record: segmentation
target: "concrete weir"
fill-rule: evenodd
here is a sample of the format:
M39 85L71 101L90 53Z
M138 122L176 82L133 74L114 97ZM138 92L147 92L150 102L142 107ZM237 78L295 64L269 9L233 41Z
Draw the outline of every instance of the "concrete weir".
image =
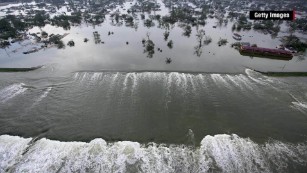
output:
M265 72L254 70L255 71L260 73L264 75L271 76L287 77L294 76L307 76L307 72Z
M0 72L23 72L32 71L40 68L43 66L35 66L37 67L23 68L0 68Z

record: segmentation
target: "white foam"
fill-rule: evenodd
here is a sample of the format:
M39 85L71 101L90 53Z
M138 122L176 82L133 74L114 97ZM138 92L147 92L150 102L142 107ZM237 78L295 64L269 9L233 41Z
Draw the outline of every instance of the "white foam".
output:
M173 81L173 79L175 75L173 72L168 74L164 73L164 79L166 86L166 93L165 97L166 95L165 104L165 109L168 109L168 103L172 102L171 101L171 89Z
M250 79L245 76L241 74L236 76L238 80L242 82L245 86L251 90L253 90L253 84L248 80Z
M47 89L45 89L44 93L38 98L37 99L34 103L33 106L36 105L46 97L47 97L47 96L52 89L52 87L47 87Z
M256 76L260 76L261 74L252 70L248 69L245 70L245 71L248 77L255 82L260 84L263 85L269 85L268 83L264 82L265 81L260 78Z
M82 83L86 78L88 74L88 73L85 72L82 77L81 80Z
M293 104L302 108L307 109L307 103L297 102L292 102Z
M123 82L124 87L127 87L128 80L130 73L129 73L125 75L124 84Z
M299 99L293 95L294 94L289 93L291 97L296 101L292 102L291 101L292 105L291 107L302 112L303 113L307 113L304 111L307 111L307 102L305 102Z
M224 135L207 136L203 139L201 143L200 154L200 168L205 172L219 172L220 169L223 172L259 172L265 170L264 172L270 172L269 167L266 163L264 158L258 145L249 139L240 138L236 135Z
M231 88L230 84L219 74L211 74L211 76L214 82L218 85L221 83L228 88Z
M177 72L174 73L174 74L176 78L176 85L179 86L181 85L182 80L179 73Z
M253 78L255 77L248 76L250 79L257 83L264 85L270 85L266 83L267 82L262 81L259 79Z
M77 78L78 80L79 74L79 72L76 72L73 77L75 81Z
M295 145L291 144L283 143L279 141L275 141L273 142L267 143L263 146L262 147L263 150L266 154L269 160L267 161L271 163L272 170L273 168L274 172L288 172L290 171L285 171L288 167L293 166L292 163L296 163L300 165L305 165L306 167L307 161L307 149L306 145L300 145L302 144Z
M291 107L305 114L306 112L307 114L306 110L307 112L307 103L297 102L292 102L291 101L292 105Z
M19 137L15 136L1 135L0 138L0 172L5 172L5 170L10 168L11 166L15 164L17 160L21 158L24 151L28 146L28 144L31 140L31 138L24 139L24 138Z
M229 75L225 75L227 76L227 80L228 79L235 85L241 88L242 88L241 84L240 83L236 78L236 77Z
M110 87L113 88L115 84L115 83L117 80L119 76L119 75L118 71L115 75L112 75L112 78Z
M133 73L127 73L125 76L125 78L123 83L124 87L123 90L126 91L128 84L129 79L131 79L133 75Z
M21 84L15 84L8 86L1 90L0 91L0 99L2 103L3 103L16 96L23 93L28 89L23 87L25 84L23 83L19 83Z
M187 91L188 83L187 79L187 75L185 73L181 73L180 76L182 78L184 83L183 84L183 89Z
M187 77L190 81L192 88L194 92L195 94L196 92L196 88L194 80L194 75L188 74Z
M162 172L261 172L288 172L289 164L295 164L306 168L307 160L307 144L289 144L276 141L267 142L263 145L258 144L247 138L241 138L236 135L232 135L220 134L222 135L207 136L202 140L199 148L193 148L182 145L167 145L151 143L147 145L143 145L137 142L123 141L112 143L108 143L102 139L95 139L88 143L82 142L62 142L45 139L41 139L34 143L24 155L20 155L28 145L29 139L8 136L6 135L0 136L0 157L1 169L4 170L9 167L12 172Z
M172 74L164 72L162 74L163 78L163 82L167 84L168 85L169 80L169 76Z
M92 73L91 80L91 81L95 81L99 80L102 75L102 73L94 73L93 75Z
M133 73L132 76L133 80L131 81L133 81L132 88L132 92L134 92L138 84L139 75L135 73Z
M206 87L207 84L203 75L204 74L199 74L198 73L197 78L200 82L203 87Z
M168 92L170 92L171 84L172 86L173 78L177 75L173 72L172 72L168 74L167 82L167 86Z
M253 70L249 69L245 69L245 73L249 76L254 76L252 77L259 76L264 76L262 74Z

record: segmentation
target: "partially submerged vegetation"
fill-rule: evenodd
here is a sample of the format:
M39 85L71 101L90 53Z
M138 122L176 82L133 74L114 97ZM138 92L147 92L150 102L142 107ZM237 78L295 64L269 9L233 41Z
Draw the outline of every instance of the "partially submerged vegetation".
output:
M154 42L150 39L150 35L151 34L147 33L147 37L146 41L144 38L142 41L142 42L144 49L144 53L147 53L147 57L149 58L153 58L153 56L155 52L155 46Z
M203 29L199 29L201 30L198 30L196 36L197 40L197 44L194 48L195 52L194 50L194 54L195 54L199 57L201 56L202 52L202 47L204 46L203 39L205 35L205 31Z
M201 28L207 24L207 19L215 19L216 22L212 28L224 27L231 23L229 27L232 31L253 30L276 37L281 29L282 21L249 21L247 12L250 10L277 9L292 9L296 6L296 11L306 11L307 7L303 5L304 0L288 1L282 3L278 1L267 3L263 0L250 2L243 0L236 1L214 0L202 1L186 0L177 0L173 1L167 0L162 1L170 13L162 15L155 13L161 10L161 5L155 0L137 0L136 3L130 2L131 6L127 8L123 7L124 0L117 0L113 1L109 0L70 0L66 1L62 0L37 0L35 5L24 3L19 6L11 7L1 11L8 13L0 21L0 48L5 48L11 45L11 43L28 39L31 34L38 43L44 43L44 48L50 47L50 45L55 45L59 48L65 48L65 45L74 46L74 42L64 43L59 35L56 35L42 31L40 34L28 33L28 30L36 26L42 28L47 25L59 27L69 31L72 27L85 24L95 26L101 24L106 21L107 16L110 20L110 25L119 27L124 26L134 28L136 31L139 23L148 28L157 27L165 30L163 37L168 47L173 49L173 41L168 39L173 27L178 26L183 30L182 35L185 37L191 37L196 38L197 45L194 48L196 56L201 56L203 46L216 42L220 46L228 44L228 39L213 40L209 35L205 35L205 31ZM290 36L284 37L282 42L287 49L297 52L305 52L307 44L295 36L293 32L307 32L307 23L306 18L302 17L294 21L289 21L285 22L287 27L289 28ZM143 43L147 57L153 57L155 44L148 36ZM97 44L105 42L101 40L99 32L95 31L93 41ZM67 12L58 12L61 7L67 8ZM109 31L108 36L114 35L114 31ZM21 15L22 11L27 15ZM86 38L84 42L90 41ZM21 14L13 13L18 11ZM126 41L126 46L130 43ZM163 51L159 48L159 52Z
M62 39L64 35L63 36L59 35L50 35L50 37L48 41L46 41L46 44L55 44L59 50L60 49L65 48L65 45L61 39Z
M218 40L218 45L221 46L226 45L228 43L227 39L222 39L220 38L219 42Z
M10 44L8 41L4 40L2 41L0 41L0 48L5 48L9 46Z
M173 47L173 41L171 39L167 44L167 45L171 50Z
M167 41L170 33L169 31L165 31L163 35L164 35L164 40Z
M290 36L286 36L282 38L282 41L286 48L287 48L292 51L299 52L305 52L307 48L307 43L302 42L297 36L293 35L288 35Z
M75 42L72 40L71 40L66 44L71 47L75 46Z
M61 14L63 15L56 16L52 19L48 19L51 20L51 25L53 25L64 28L65 30L69 30L71 27L71 25L77 25L81 24L82 16L81 18L81 13L79 12L75 14L70 16Z

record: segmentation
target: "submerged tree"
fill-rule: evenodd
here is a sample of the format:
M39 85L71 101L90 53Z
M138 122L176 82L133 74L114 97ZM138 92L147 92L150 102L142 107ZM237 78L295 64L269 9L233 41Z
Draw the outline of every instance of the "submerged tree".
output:
M47 14L43 11L37 11L35 14L34 18L33 19L33 24L36 26L42 27L45 26L45 21L48 20L49 20L49 15Z
M288 48L291 50L294 50L298 52L305 52L305 51L307 48L307 42L302 42L297 36L293 35L288 35L290 36L284 36L282 40L283 44Z
M125 25L128 27L134 27L135 26L134 23L134 18L132 16L128 15L127 15L125 19Z
M119 19L120 17L118 13L115 14L115 19L116 23L119 23Z
M169 31L166 31L162 34L164 35L164 39L166 42L168 38L170 33Z
M47 38L48 37L48 33L44 31L42 31L41 34L43 38Z
M227 39L221 39L221 37L219 41L218 42L219 47L220 46L225 45L228 43Z
M167 63L165 64L169 64L173 61L172 60L171 58L166 58L165 62Z
M203 40L204 45L207 45L211 43L212 42L212 38L209 36L205 36L204 42Z
M144 48L145 46L144 53L147 53L147 57L150 58L152 58L154 53L155 53L154 48L155 50L155 45L152 40L151 40L149 36L151 35L148 33L147 34L147 40L143 39L142 41Z
M192 31L191 26L190 25L186 25L184 28L184 32L183 35L189 37L190 37L190 35Z
M1 41L0 42L0 48L5 48L9 46L10 46L10 42L9 42L5 40Z
M202 29L201 29L197 31L196 38L198 43L194 48L195 52L194 50L194 54L196 54L196 56L200 57L202 53L203 41L203 39L205 35L205 31ZM209 42L210 39L212 39L208 37L208 40L205 41L207 42L203 44L208 44L212 41Z
M236 30L236 24L233 24L232 29L232 31Z
M203 47L202 46L203 37L205 36L205 31L202 29L201 29L197 31L196 37L199 44L199 47Z
M144 20L145 19L145 15L143 14L141 14L141 19Z
M82 19L81 14L82 13L76 13L76 14L68 16L69 15L62 15L64 14L57 16L55 16L51 21L52 25L63 27L65 30L69 30L71 26L72 25L76 24L76 25L80 24ZM87 21L86 17L85 16L84 20Z
M194 47L194 51L195 49L194 54L196 54L196 56L200 57L202 53L202 46L198 45Z
M173 41L171 39L167 44L167 45L171 50L173 47Z
M75 44L73 40L71 40L66 44L71 47L75 46Z
M54 44L58 46L56 47L59 49L65 48L65 45L61 39L60 36L56 35L53 36L49 38L49 42Z
M61 39L57 44L56 44L58 49L62 49L65 48L65 45Z
M241 25L238 25L236 29L237 32L241 31L242 28Z
M218 19L217 24L220 28L221 27L223 23L224 19L223 21L223 18L218 18L217 21Z
M148 28L153 27L154 26L154 22L150 19L146 19L144 22L144 25Z
M0 19L0 39L4 39L6 40L11 37L12 38L16 37L18 32L17 31L14 27L12 27L9 20L5 19Z

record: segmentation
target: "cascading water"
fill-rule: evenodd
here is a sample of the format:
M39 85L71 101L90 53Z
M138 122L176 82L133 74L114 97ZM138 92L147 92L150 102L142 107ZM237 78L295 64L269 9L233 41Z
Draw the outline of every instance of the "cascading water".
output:
M307 168L307 149L306 138L302 137L306 128L304 124L307 112L305 107L306 97L304 88L298 83L284 82L276 78L267 77L247 69L245 74L220 74L165 72L75 72L69 77L51 79L47 81L35 80L26 80L19 82L8 82L0 88L0 96L1 100L0 111L2 117L6 123L0 121L1 129L1 134L11 134L0 136L0 172L119 172L304 172ZM38 139L26 137L27 136L38 136ZM64 142L66 141L87 141L85 142ZM19 107L13 106L19 103Z
M300 172L307 168L307 148L306 144L296 144L284 143L277 141L270 141L263 144L258 144L247 138L241 138L236 135L223 135L208 136L204 137L201 142L200 147L192 147L181 145L170 145L150 143L145 145L136 142L124 141L109 143L102 139L94 139L88 143L82 142L62 142L50 140L43 138L29 145L31 138L23 138L4 135L0 136L0 171L25 172L29 171L34 172L129 172L294 172Z

